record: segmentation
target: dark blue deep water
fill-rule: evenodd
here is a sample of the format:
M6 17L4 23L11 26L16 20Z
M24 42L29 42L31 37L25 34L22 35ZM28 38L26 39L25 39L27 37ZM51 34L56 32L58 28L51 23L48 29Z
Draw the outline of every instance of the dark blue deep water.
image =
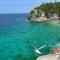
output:
M38 56L35 52L34 48L29 44L26 42L29 41L34 45L37 47L39 47L46 44L48 46L46 47L41 50L42 54L42 55L47 54L49 53L50 49L50 45L53 44L53 45L56 44L58 38L60 38L60 26L52 25L47 22L32 22L27 19L28 15L29 14L0 14L0 60L36 60L37 55Z

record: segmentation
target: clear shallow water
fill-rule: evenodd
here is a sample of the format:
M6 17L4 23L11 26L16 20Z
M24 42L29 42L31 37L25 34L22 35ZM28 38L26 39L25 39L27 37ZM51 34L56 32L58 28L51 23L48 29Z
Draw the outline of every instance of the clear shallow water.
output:
M35 48L31 47L31 45L26 42L29 41L37 47L39 47L46 44L49 45L47 47L41 50L42 54L42 55L47 54L49 53L50 49L50 45L52 44L56 44L58 38L59 40L60 36L60 27L58 26L52 25L47 22L31 22L27 20L27 18L28 14L4 14L0 15L0 60L16 60L20 59L21 60L29 60L27 59L31 60L35 60L38 55L36 55L35 51L34 53L34 49Z

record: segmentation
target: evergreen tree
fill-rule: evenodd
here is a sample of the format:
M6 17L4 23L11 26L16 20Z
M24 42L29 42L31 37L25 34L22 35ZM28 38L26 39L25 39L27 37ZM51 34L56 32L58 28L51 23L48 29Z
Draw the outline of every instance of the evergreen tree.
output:
M41 10L43 10L46 14L50 13L54 14L55 13L59 15L60 17L60 2L57 2L53 3L52 2L48 3L44 4L44 3L41 5L33 9ZM32 9L31 13L32 15L33 11Z

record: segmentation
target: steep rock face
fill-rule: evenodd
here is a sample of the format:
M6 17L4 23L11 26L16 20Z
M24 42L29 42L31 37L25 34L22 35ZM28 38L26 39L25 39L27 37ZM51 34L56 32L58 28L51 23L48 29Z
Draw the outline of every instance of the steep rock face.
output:
M54 13L55 14L50 13L46 14L44 11L40 10L34 10L32 14L30 14L29 19L33 21L41 21L54 20L59 20L59 19L58 15Z

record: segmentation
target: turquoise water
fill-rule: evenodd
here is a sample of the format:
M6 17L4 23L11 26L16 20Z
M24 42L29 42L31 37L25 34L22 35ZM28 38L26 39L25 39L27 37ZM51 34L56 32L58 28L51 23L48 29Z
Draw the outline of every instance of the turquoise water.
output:
M46 46L45 48L41 50L42 54L42 55L47 54L50 52L50 45L53 44L53 45L57 43L57 39L59 39L60 37L60 27L55 25L52 25L47 22L31 22L27 20L27 16L29 15L26 14L3 14L5 15L0 15L0 60L19 60L17 59L24 60L29 60L27 59L31 60L35 60L38 55L34 52L34 48L29 44L26 42L29 41L34 45L37 47L39 47L43 45L47 44L47 48Z

